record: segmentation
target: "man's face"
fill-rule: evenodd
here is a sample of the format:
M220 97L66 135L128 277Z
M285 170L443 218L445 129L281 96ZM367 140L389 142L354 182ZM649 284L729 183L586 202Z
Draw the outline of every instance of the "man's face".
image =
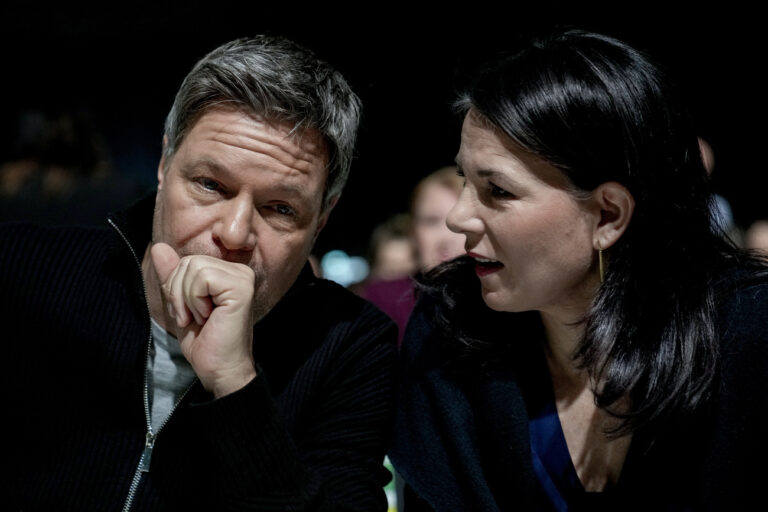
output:
M326 221L328 211L322 213L322 200L327 174L328 153L321 136L314 128L290 135L292 124L270 121L232 109L214 109L202 115L187 134L170 162L161 162L158 172L158 190L153 223L153 243L166 242L182 257L201 254L248 265L256 274L254 321L262 318L280 299L296 279L310 252L316 236Z

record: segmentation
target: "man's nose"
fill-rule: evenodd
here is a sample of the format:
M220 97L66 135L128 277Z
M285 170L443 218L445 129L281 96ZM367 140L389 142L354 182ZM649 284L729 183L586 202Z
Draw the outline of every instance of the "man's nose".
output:
M250 197L244 194L233 197L221 205L221 213L214 235L226 249L232 251L253 249L256 242L256 235L254 227L254 206Z

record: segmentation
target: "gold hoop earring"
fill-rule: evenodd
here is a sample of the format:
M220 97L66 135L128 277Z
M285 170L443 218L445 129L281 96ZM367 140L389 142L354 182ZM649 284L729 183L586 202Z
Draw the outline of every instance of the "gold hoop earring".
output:
M603 284L605 279L605 272L604 265L603 250L602 250L600 242L599 241L597 242L598 250L599 272L600 276L600 280L601 284Z

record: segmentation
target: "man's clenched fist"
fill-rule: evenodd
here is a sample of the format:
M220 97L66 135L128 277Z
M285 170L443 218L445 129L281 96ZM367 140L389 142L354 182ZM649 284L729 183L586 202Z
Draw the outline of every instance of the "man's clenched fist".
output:
M257 375L252 355L253 329L252 305L254 294L254 273L248 266L202 255L193 255L180 258L170 246L164 243L155 243L151 249L151 258L161 286L162 295L170 316L176 322L178 338L184 355L205 387L218 398L241 388Z

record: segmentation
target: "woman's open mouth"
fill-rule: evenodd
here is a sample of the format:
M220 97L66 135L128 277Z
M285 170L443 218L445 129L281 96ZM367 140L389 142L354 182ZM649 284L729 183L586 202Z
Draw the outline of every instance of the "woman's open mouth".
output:
M492 259L486 258L470 253L470 256L474 257L475 263L475 269L477 276L482 277L491 274L503 268L504 267L503 263Z

